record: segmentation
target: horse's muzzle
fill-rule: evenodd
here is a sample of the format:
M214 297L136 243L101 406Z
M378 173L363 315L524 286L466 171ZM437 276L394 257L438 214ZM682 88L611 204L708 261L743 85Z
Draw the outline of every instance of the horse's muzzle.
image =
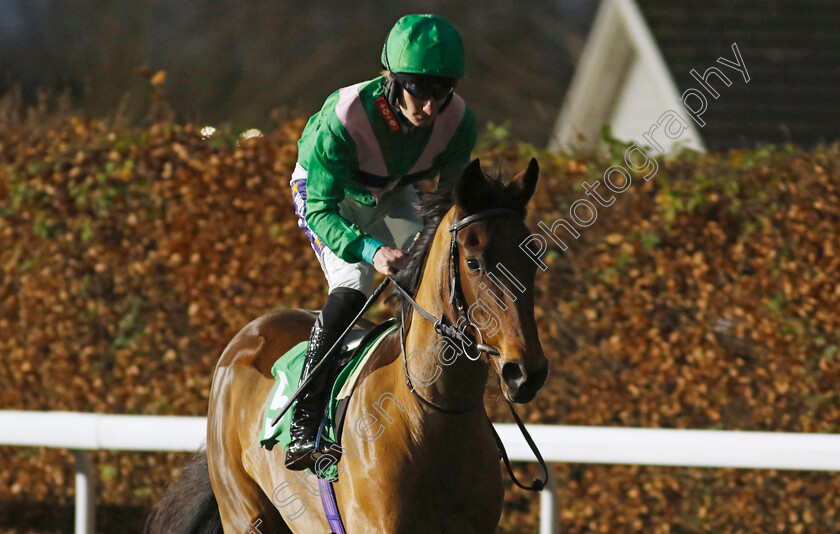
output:
M525 403L531 401L542 386L546 379L548 371L548 364L547 360L543 359L542 364L538 367L529 370L521 360L512 360L504 363L502 367L501 378L507 388L507 396L512 402L519 403Z

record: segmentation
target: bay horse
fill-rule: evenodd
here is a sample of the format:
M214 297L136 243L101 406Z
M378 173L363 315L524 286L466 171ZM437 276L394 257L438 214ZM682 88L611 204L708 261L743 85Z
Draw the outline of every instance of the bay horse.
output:
M548 366L539 339L535 320L533 290L536 267L517 247L530 234L524 222L526 206L535 189L539 170L535 159L507 185L483 173L477 159L468 165L454 187L437 192L424 203L424 228L413 247L409 264L393 278L415 301L399 296L402 326L384 337L361 373L346 411L339 476L333 485L344 526L351 533L494 533L502 513L503 487L498 450L484 406L484 394L490 367L498 374L502 393L510 401L522 403L532 400L546 379ZM283 449L266 450L258 445L264 412L275 381L270 371L274 361L308 336L316 315L302 310L283 310L265 314L244 327L229 343L216 366L209 401L206 455L200 452L151 513L146 532L305 533L330 532L314 483L315 476L285 470ZM455 356L439 349L441 338L428 313L451 325L467 323L479 342Z

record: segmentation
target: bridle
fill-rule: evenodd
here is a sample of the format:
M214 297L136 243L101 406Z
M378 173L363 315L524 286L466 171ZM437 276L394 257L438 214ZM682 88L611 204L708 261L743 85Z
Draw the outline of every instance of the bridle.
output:
M455 316L454 324L443 311L438 319L418 304L414 298L389 276L394 286L422 317L433 324L437 333L460 346L464 355L473 362L481 358L482 353L500 355L499 349L490 345L482 343L480 329L473 324L469 317L467 304L460 281L460 262L457 235L459 231L476 222L486 219L513 215L522 216L522 211L509 208L494 208L476 213L459 220L454 220L449 229L451 237L448 259L449 283L449 301ZM405 316L401 317L400 334L404 372L408 389L426 405L444 413L453 414L462 414L476 409L478 405L464 409L450 409L437 405L426 399L417 391L411 379L408 367L408 360L405 344ZM471 356L466 348L475 346L476 356ZM475 332L475 337L467 332L468 328Z
M405 290L391 277L395 287L419 314L425 319L433 323L436 331L443 336L469 346L473 345L473 339L463 331L468 328L478 331L477 327L470 321L467 311L467 306L460 280L460 271L459 250L457 244L457 232L474 223L485 219L513 215L522 216L522 211L509 208L495 208L476 213L459 220L454 220L449 229L451 237L448 259L449 283L449 303L455 312L455 322L451 323L444 312L440 318L435 318L432 314L420 306L409 293ZM481 343L475 343L478 351L498 355L500 351L495 347ZM473 357L468 356L473 362L481 356ZM462 351L467 354L466 350Z
M462 353L472 361L478 360L482 353L499 355L500 351L495 347L480 342L480 331L469 319L466 302L460 280L460 265L457 238L458 231L478 221L490 218L513 215L522 216L522 211L508 208L495 208L476 213L459 220L454 219L449 229L451 237L448 259L450 303L455 314L454 324L448 320L444 310L440 318L436 318L416 302L414 298L396 282L390 274L387 278L402 295L423 318L434 324L434 329L442 336L461 344ZM538 491L542 490L548 480L548 471L544 460L537 447L514 408L511 402L505 398L516 423L540 465L543 472L543 479L535 478L530 486L523 485L516 477L513 471L502 440L490 422L490 427L495 439L499 453L505 464L511 478L516 485L525 490ZM405 317L401 311L400 332L400 341L404 372L408 388L422 403L438 411L448 414L455 415L467 413L483 405L483 400L475 406L464 409L450 409L437 405L426 399L417 391L412 382L408 368L408 359L405 343ZM465 347L474 345L478 354L474 358L469 355ZM464 331L468 328L473 328L479 339L475 339Z

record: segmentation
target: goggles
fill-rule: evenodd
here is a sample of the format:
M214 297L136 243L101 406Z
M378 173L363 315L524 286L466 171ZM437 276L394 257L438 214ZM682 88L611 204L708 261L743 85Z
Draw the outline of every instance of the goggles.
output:
M454 91L457 80L455 78L397 74L395 76L397 82L412 96L421 100L443 100L449 97Z

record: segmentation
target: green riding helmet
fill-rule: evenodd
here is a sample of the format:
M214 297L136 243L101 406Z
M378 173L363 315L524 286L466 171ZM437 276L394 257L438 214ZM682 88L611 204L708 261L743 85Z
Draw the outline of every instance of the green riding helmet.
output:
M463 78L465 69L465 53L461 38L457 30L444 18L429 14L414 14L405 16L399 19L388 35L381 57L382 65L391 72L455 78Z

